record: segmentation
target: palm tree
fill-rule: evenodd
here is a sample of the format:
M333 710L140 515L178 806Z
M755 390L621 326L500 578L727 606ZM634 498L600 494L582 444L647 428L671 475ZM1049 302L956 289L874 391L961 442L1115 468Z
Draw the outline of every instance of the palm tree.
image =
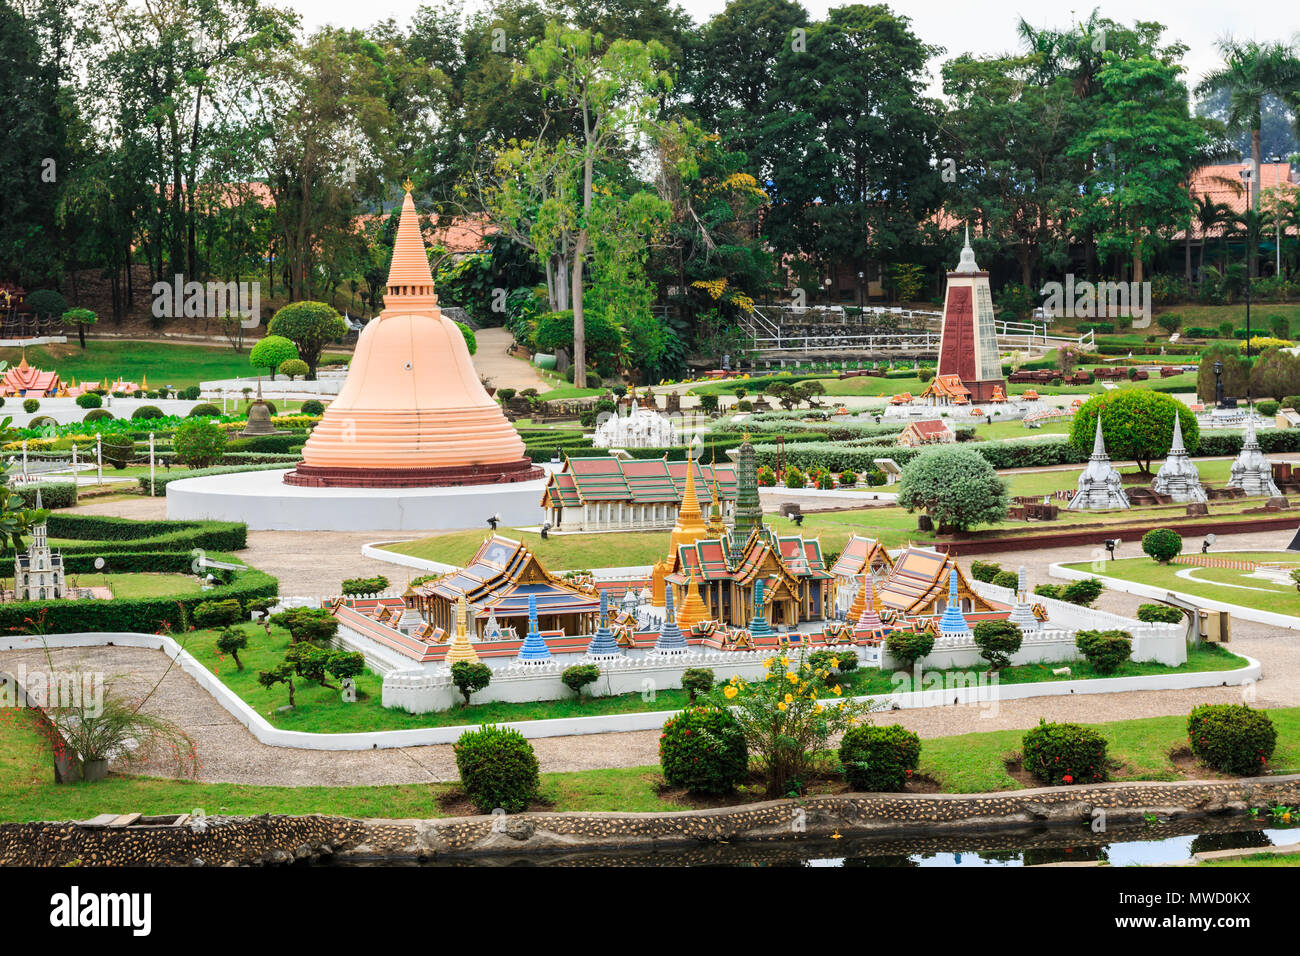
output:
M1228 94L1227 128L1232 132L1250 131L1252 169L1259 171L1262 156L1261 135L1263 98L1271 93L1287 102L1294 101L1300 88L1300 61L1292 46L1280 42L1262 43L1255 41L1238 42L1229 37L1219 42L1218 47L1224 59L1224 67L1206 75L1196 89L1199 96L1226 90ZM1258 212L1260 190L1257 182L1252 190L1252 210ZM1250 276L1256 275L1257 249L1250 252Z
M1203 276L1204 268L1205 250L1210 232L1221 226L1225 234L1236 222L1236 214L1229 204L1214 201L1207 196L1199 196L1196 200L1196 207L1194 211L1194 219L1197 231L1202 239L1198 258L1197 277Z

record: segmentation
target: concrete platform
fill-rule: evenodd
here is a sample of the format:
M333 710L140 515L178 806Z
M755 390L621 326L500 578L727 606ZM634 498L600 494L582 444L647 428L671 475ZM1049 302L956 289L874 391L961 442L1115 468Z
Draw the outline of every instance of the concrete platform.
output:
M421 531L478 528L486 531L489 516L500 514L502 528L538 524L545 518L540 503L547 479L496 485L386 489L295 487L282 482L287 469L246 472L178 480L167 485L167 518L243 521L252 530L311 531Z

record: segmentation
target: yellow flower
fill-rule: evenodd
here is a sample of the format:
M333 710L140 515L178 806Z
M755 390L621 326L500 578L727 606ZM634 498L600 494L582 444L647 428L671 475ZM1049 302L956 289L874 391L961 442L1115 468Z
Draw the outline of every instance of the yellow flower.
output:
M799 677L795 672L791 671L786 674L788 680L793 683L798 683Z
M835 694L838 696L841 694L841 687L838 683L833 689Z
M835 657L831 657L831 663L833 667L838 668L840 663L839 659Z
M822 704L816 704L814 710L815 713L819 714L823 712L824 708Z
M793 695L787 693L784 699L786 703L793 703L794 699Z
M787 710L787 704L784 702L779 702L777 706L778 706L778 710L783 711Z
M727 686L724 691L724 696L729 699L736 697L738 692L734 686Z

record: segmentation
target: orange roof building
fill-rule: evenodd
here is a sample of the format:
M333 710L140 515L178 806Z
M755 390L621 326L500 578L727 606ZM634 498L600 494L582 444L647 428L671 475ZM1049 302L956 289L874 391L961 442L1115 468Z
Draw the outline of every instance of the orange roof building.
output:
M924 421L910 422L900 434L896 442L898 446L911 447L940 443L948 443L955 440L955 434L944 421L936 419Z
M52 397L58 395L63 387L57 372L42 370L29 365L24 354L19 365L8 368L0 382L0 396L9 397Z
M292 485L347 487L431 487L509 483L540 478L543 472L525 455L523 441L481 384L458 326L442 314L408 182L394 245L383 312L362 330L345 383L304 446L303 463L284 477Z

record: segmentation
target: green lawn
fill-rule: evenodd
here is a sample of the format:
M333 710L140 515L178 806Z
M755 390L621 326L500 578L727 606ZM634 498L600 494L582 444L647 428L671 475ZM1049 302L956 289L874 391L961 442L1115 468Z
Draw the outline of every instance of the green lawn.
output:
M88 587L107 586L111 588L115 598L143 598L181 596L199 593L202 588L198 579L190 575L167 573L148 573L92 574L68 574L69 586ZM0 580L8 580L8 586L12 586L12 576Z
M1084 468L1078 468L1049 471L1015 472L1002 474L1009 484L1009 493L1013 496L1023 496L1049 494L1057 490L1077 488L1078 478ZM1214 484L1225 484L1229 477L1232 460L1226 458L1215 460L1197 460L1196 464L1203 483ZM1138 474L1137 465L1120 465L1116 468L1123 474ZM1258 507L1258 502L1254 502L1251 507ZM1149 486L1151 478L1144 483ZM1221 504L1228 504L1230 500L1226 500ZM1221 507L1217 502L1213 507Z
M26 349L26 358L30 365L57 372L64 382L102 381L107 376L110 382L119 377L138 382L145 376L151 388L168 385L181 388L208 380L255 376L258 370L249 365L247 348L240 353L229 347L166 344L134 341L102 341L90 339L84 352L74 341L66 345L34 346ZM0 359L15 365L22 359L23 349L0 349ZM298 404L276 402L278 407Z
M59 786L52 783L52 761L30 711L5 707L0 716L0 821L87 819L103 812L139 812L150 815L204 810L207 815L279 813L391 818L431 818L445 815L436 801L450 784L419 784L365 787L285 787L215 784L113 775L103 782ZM1006 771L1004 760L1018 750L1023 731L1009 730L924 740L919 773L932 778L947 792L983 792L1020 789L1022 785ZM640 812L689 809L660 797L656 788L663 782L657 766L542 775L542 794L558 811L609 811ZM1177 780L1181 776L1168 755L1186 744L1185 717L1173 716L1093 725L1109 740L1113 780ZM1300 766L1300 708L1269 710L1279 734L1272 766L1284 769Z
M1248 856L1204 861L1199 862L1200 867L1231 868L1254 867L1300 867L1300 853L1277 854L1265 853L1261 853Z
M237 669L233 660L219 655L215 647L216 631L195 631L185 637L186 649L272 724L283 729L317 733L342 733L466 725L683 709L689 702L685 690L660 690L651 700L638 693L588 698L514 703L495 701L426 714L414 714L381 705L381 678L367 671L357 681L360 699L349 704L341 701L338 690L295 679L295 710L282 712L278 709L287 703L287 689L281 684L269 690L257 683L257 674L279 663L289 645L288 633L274 626L269 636L258 625L241 625L250 645L239 655L244 670ZM1157 663L1126 663L1112 677L1235 669L1246 665L1246 661L1215 646L1189 652L1189 661L1177 670ZM896 683L893 675L874 668L862 668L848 674L839 684L842 695L877 696L912 690L910 678ZM1035 683L1101 677L1084 661L1071 662L1071 677L1052 675L1052 664L1033 664L1006 668L998 679L1003 683ZM714 671L719 682L733 676L720 667ZM962 674L987 671L984 665L961 670Z
M1198 580L1177 577L1177 573L1192 567L1187 565L1162 565L1145 556L1107 561L1103 575L1262 610L1300 617L1300 594L1293 585L1276 584L1270 581L1246 576L1251 572L1224 568L1194 568L1193 573ZM1289 552L1224 553L1228 557L1300 567L1300 555ZM1078 563L1065 566L1073 569L1091 571L1091 563ZM1216 586L1216 582L1237 585L1233 587Z

